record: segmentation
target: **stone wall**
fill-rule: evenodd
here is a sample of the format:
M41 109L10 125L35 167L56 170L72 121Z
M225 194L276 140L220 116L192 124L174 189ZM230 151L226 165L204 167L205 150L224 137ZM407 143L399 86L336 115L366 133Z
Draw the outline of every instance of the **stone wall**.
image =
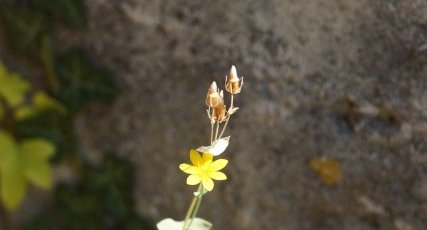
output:
M245 76L245 86L236 103L242 108L230 123L231 144L225 155L230 161L226 171L230 179L225 183L217 183L215 189L203 201L200 216L213 222L216 229L422 229L427 227L427 48L427 2L423 0L359 0L273 0L269 1L243 0L228 1L104 0L90 0L89 5L89 29L80 37L82 45L90 49L99 60L111 68L118 76L122 91L120 98L112 105L95 106L82 113L76 126L83 142L82 148L96 161L104 151L114 151L126 158L132 159L138 167L135 195L139 213L156 221L168 216L181 220L191 199L191 192L195 189L185 185L185 175L178 170L178 164L188 160L188 149L206 144L211 130L205 113L204 98L211 80L222 81L231 64L236 65L239 75ZM327 185L310 166L310 161L324 157L339 162L342 178L334 185Z

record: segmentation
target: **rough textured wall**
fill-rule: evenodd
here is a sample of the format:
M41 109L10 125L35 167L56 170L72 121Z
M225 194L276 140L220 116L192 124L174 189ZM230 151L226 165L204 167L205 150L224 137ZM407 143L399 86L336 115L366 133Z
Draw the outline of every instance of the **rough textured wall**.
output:
M177 219L183 218L194 189L184 184L186 176L177 169L178 164L188 159L188 149L208 143L209 125L204 109L204 97L210 80L221 82L231 64L236 64L239 74L245 75L245 89L236 102L242 107L231 126L232 143L226 154L231 162L225 172L230 176L227 183L217 183L215 190L204 199L200 215L214 223L216 229L421 229L427 228L427 4L424 0L360 0L308 0L236 1L92 0L87 2L90 9L90 27L82 37L82 44L92 50L100 61L109 66L118 76L123 92L115 104L95 107L82 113L77 126L83 142L82 148L95 160L105 151L115 150L119 154L134 161L138 166L135 196L139 212L155 220L170 216ZM310 167L310 160L322 156L336 159L341 166L342 180L335 186L327 186Z

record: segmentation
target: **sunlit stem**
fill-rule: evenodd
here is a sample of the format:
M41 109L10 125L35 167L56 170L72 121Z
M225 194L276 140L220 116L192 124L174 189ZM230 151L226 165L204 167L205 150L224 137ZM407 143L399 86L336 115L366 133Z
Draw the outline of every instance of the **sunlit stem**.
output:
M228 116L223 127L221 132L218 138L219 140L222 137L227 126L230 118L231 116L231 114L228 114ZM230 101L231 99L229 110L231 107L231 109L233 108L234 94L231 93L231 97Z
M202 196L203 188L202 184L200 184L198 189L197 192L199 193L198 196L195 196L192 201L188 210L186 214L183 226L183 230L187 230L190 228L192 221L193 215L194 217L197 213L197 212L194 214L195 211L198 211L198 209L200 205L200 200ZM194 208L197 206L197 209ZM191 222L190 220L191 218Z
M199 210L200 205L202 200L202 197L205 191L204 190L203 186L201 186L201 192L200 190L198 196L199 198L197 200L193 213L191 216L189 226L190 227L193 222L194 218L196 217Z
M214 122L215 124L214 120L214 116L215 108L212 108L212 113L210 119L211 117L211 138L210 140L212 146L212 144L214 140L213 141L214 135ZM210 107L209 108L210 110Z
M216 125L215 139L213 140L216 141L218 139L219 129L220 122L218 121Z

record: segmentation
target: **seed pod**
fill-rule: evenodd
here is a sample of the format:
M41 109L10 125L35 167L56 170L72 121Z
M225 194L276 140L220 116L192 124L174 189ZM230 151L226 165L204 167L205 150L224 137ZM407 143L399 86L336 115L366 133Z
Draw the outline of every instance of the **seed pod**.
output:
M225 120L226 116L226 106L223 104L222 104L218 105L218 106L214 108L214 116L213 118L215 121L222 122Z
M240 93L243 83L243 77L239 78L237 74L237 71L234 65L233 65L230 70L229 74L226 77L225 86L226 84L226 89L229 93L236 94Z
M218 89L215 81L213 81L209 89L207 94L206 101L207 106L211 107L215 107L223 103L223 101L218 91Z

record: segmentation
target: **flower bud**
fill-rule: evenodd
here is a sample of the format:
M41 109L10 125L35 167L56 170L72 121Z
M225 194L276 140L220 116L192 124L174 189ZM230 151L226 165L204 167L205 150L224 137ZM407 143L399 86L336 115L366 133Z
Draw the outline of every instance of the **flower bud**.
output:
M221 97L219 92L215 81L213 81L208 91L206 99L206 104L211 107L215 107L223 103L222 97Z
M209 93L213 93L218 91L217 85L215 81L213 81L210 86L208 91Z
M225 85L226 83L226 89L229 93L236 94L240 93L243 83L243 77L239 78L237 75L237 71L234 65L233 65L230 70L229 74L226 76L226 80Z

